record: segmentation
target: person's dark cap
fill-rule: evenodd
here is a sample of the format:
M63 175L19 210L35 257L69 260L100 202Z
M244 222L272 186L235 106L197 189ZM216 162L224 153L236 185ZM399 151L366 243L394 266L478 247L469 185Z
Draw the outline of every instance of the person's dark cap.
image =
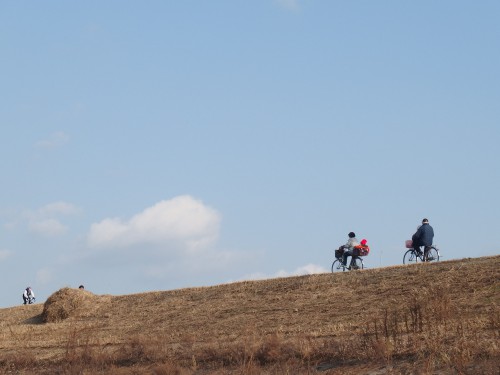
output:
M425 223L429 223L429 220L426 218L425 217L422 221L423 225Z
M350 239L351 238L355 237L355 233L354 232L350 232L348 235Z

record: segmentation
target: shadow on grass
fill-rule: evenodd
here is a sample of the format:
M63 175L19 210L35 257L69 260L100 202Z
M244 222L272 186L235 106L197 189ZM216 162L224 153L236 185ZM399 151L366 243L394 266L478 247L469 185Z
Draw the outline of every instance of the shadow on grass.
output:
M42 314L40 314L33 317L27 319L23 321L23 324L29 324L33 325L44 324L44 322L42 318Z

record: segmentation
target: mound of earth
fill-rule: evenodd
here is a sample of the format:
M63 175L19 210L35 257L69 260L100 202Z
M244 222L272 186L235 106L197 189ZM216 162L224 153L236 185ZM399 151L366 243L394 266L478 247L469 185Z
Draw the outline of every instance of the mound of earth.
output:
M88 291L84 290L65 287L52 294L45 302L42 314L42 320L46 323L60 322L71 317L85 315L85 313L94 308L99 297Z

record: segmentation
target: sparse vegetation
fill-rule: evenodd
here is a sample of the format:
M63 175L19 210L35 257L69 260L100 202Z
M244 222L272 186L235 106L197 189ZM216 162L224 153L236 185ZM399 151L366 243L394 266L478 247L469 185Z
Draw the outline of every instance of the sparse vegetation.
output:
M120 296L97 296L87 291L65 288L54 293L45 303L0 310L0 373L32 374L179 374L367 374L498 374L500 369L500 274L498 270L500 256L358 271L348 273L315 275L238 283L208 287Z

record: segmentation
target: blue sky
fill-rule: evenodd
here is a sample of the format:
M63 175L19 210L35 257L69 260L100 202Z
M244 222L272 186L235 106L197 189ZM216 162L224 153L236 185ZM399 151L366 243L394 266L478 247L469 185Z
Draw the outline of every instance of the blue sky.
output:
M436 231L435 241L446 259L500 254L496 233L500 225L498 193L500 189L499 157L500 123L500 4L496 1L342 1L291 0L221 1L169 1L1 2L0 7L0 118L2 122L0 224L1 307L20 304L22 289L31 284L41 302L60 287L82 285L97 294L120 294L220 284L233 281L328 271L334 248L345 242L350 231L368 240L373 252L364 261L369 268L401 264L405 243L425 216Z

